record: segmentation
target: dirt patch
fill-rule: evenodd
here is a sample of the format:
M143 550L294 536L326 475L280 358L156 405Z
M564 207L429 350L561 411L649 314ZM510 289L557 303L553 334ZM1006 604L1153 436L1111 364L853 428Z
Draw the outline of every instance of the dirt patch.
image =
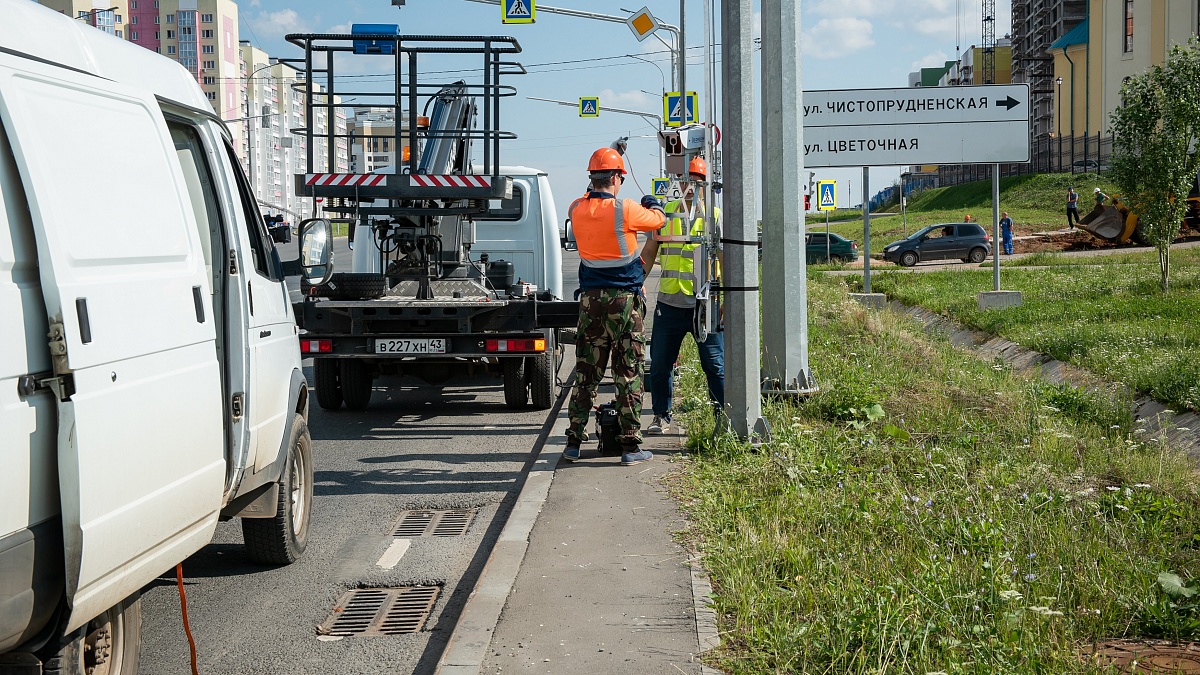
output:
M1156 640L1136 640L1120 639L1099 643L1084 650L1085 660L1099 665L1112 667L1119 673L1164 674L1183 674L1200 673L1200 643L1174 643Z

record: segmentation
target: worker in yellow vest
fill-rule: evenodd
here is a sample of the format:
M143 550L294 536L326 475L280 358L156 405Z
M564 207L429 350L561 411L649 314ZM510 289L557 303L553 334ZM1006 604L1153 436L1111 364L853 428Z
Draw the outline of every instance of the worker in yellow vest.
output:
M654 417L646 432L660 435L671 421L674 367L685 335L692 334L695 339L694 319L696 307L693 271L693 252L700 244L649 240L642 251L642 262L648 274L657 259L662 269L651 334L651 368L648 379ZM701 365L706 377L710 399L719 410L724 408L724 372L723 333L713 330L698 347ZM705 208L702 191L697 191L695 181L706 180L707 166L704 159L697 157L690 162L688 172L693 181L682 181L683 199L669 202L664 206L667 213L689 211L696 203L696 219L689 231L690 236L703 236ZM660 233L669 236L682 236L686 221L677 218L668 218ZM714 216L719 218L719 209L713 209Z

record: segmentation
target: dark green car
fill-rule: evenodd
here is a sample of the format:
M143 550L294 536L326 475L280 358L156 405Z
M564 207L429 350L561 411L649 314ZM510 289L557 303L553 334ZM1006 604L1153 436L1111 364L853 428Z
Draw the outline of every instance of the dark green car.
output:
M806 236L806 252L808 264L821 264L829 261L836 262L856 262L860 256L856 241L846 239L835 233L815 232L809 232ZM826 239L828 235L828 250Z

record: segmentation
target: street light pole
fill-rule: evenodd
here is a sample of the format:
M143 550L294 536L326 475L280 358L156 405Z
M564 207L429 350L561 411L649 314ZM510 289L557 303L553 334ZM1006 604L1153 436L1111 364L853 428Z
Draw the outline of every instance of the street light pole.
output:
M640 117L647 121L654 120L657 125L651 125L656 132L663 127L661 117L655 114L609 107L603 105L602 110L609 112L631 115ZM578 108L578 103L535 97L525 97L529 100L533 100L554 103L560 105L574 108ZM659 169L665 173L663 151L661 143L657 143L659 152Z
M1055 103L1056 113L1055 117L1056 125L1056 134L1058 137L1058 166L1060 173L1062 169L1062 148L1061 119L1061 87L1064 79L1061 76L1056 78L1056 96Z
M536 9L540 13L554 14L603 21L626 24L629 17L618 16L578 10L548 6L538 4ZM683 8L685 0L681 0L681 27L659 21L659 28L670 33L674 36L675 46L673 50L673 56L678 63L680 92L682 90L683 84L682 80L684 55L682 21L683 23ZM466 0L481 4L502 5L502 0Z

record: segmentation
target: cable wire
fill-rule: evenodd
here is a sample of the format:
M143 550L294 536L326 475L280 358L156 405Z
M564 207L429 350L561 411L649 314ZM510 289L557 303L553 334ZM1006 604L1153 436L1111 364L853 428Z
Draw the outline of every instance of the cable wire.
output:
M176 565L176 576L178 592L180 597L182 619L185 632L189 644L190 654L190 663L192 675L199 675L198 668L197 650L194 638L190 628L187 605L186 593L183 582L183 577L182 562Z

